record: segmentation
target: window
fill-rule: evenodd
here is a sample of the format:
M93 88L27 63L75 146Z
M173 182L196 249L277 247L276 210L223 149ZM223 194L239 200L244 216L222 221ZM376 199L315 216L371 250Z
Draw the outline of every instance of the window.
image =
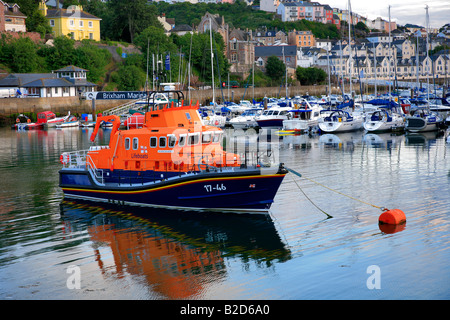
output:
M202 135L202 143L205 144L211 143L212 139L212 133L208 132L204 132Z
M166 143L167 141L165 136L163 136L159 138L159 146L160 148L164 148L166 147Z
M138 138L134 137L136 138L133 138L132 145L133 150L137 150L138 148L139 143L138 142Z
M51 27L54 27L55 25L55 20L51 19L49 22Z
M168 145L171 149L172 148L175 146L176 142L176 140L177 140L175 135L168 135Z
M213 138L213 142L216 143L220 141L221 139L222 133L220 132L215 132Z
M188 145L197 145L199 142L199 135L201 134L197 133L192 133L194 134L189 134L188 141Z
M157 145L157 138L155 137L151 137L150 140L150 146L151 148L155 148Z
M81 19L79 22L79 27L84 27L83 21Z
M130 138L125 138L125 150L129 150L130 148Z
M88 21L88 27L91 28L93 27L93 22L92 21Z
M69 26L73 27L74 25L74 20L69 20Z
M93 40L94 38L94 37L93 33L89 33L89 39Z
M186 141L186 134L182 134L184 135L180 135L178 145L180 146L178 147L183 147L185 145Z

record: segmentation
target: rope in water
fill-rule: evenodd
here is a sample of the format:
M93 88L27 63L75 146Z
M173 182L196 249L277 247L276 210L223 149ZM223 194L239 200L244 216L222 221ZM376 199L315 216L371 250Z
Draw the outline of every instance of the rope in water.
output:
M303 194L316 208L327 216L327 218L332 218L332 216L327 213L315 204L306 194L303 190L298 184L296 180L292 177L292 179L297 186Z
M343 193L337 190L331 188L311 179L304 176L292 169L286 168L287 170L296 175L307 180L325 188L341 195L360 202L364 204L368 205L386 212L387 209L383 207L372 204L362 200L349 195ZM305 194L298 184L296 183L299 188L302 192L304 194Z

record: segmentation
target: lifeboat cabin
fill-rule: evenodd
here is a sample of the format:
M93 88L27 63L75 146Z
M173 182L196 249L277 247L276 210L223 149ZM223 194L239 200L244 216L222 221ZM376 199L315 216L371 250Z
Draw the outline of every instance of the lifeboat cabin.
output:
M198 105L185 105L172 102L168 104L148 104L143 126L135 129L120 130L120 118L116 116L99 117L90 141L94 141L103 120L113 123L109 145L105 146L92 146L87 150L61 154L61 161L64 167L60 171L60 185L66 197L105 201L122 204L131 204L179 208L218 210L227 211L267 211L287 171L281 164L263 165L257 163L250 165L244 164L239 155L224 151L222 147L223 132L220 128L204 125L198 112Z

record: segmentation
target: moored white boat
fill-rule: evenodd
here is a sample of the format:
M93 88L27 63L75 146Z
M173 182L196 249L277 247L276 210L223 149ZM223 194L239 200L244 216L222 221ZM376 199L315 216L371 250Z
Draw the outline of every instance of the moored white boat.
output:
M403 130L405 126L405 120L403 116L397 113L388 114L390 113L385 109L381 109L376 111L369 116L364 123L364 129L370 132L375 132L396 131Z
M341 110L323 110L321 112L322 116L319 120L319 127L321 131L329 133L344 132L361 130L363 127L363 117L359 115L352 116L349 112Z
M256 117L256 121L259 127L268 129L277 128L283 128L283 121L289 119L290 115L288 111L291 110L291 107L279 107L275 106L267 110L264 110L262 114Z
M64 128L75 127L79 127L80 125L80 121L78 119L74 118L74 120L62 122L56 124L56 128Z
M71 116L69 111L67 115L63 117L56 117L56 116L52 118L48 119L46 125L48 128L55 127L59 124L64 122L69 121L69 120Z
M319 104L315 104L311 105L305 99L300 103L296 105L300 108L296 109L289 110L292 116L291 118L283 121L283 125L282 130L285 134L290 132L297 133L312 131L318 129L318 125L320 117L320 112L323 108Z
M364 129L369 132L379 132L396 131L400 131L404 130L405 126L405 115L402 106L392 101L387 101L387 105L379 106L379 109L367 115L364 124Z
M263 109L261 108L250 108L242 113L242 114L233 118L228 121L228 124L232 125L234 129L242 129L254 127L258 125L255 119L261 114Z
M442 121L442 120L437 113L433 112L428 112L426 109L422 108L415 111L409 116L406 117L405 128L407 131L415 133L417 132L438 131Z

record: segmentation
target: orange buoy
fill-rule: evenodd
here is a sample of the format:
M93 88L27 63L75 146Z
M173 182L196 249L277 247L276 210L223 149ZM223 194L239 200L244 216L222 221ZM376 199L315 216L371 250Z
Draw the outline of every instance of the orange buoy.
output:
M379 218L379 223L382 224L398 225L406 222L406 217L403 211L399 209L393 209L391 210L387 210L382 213Z

